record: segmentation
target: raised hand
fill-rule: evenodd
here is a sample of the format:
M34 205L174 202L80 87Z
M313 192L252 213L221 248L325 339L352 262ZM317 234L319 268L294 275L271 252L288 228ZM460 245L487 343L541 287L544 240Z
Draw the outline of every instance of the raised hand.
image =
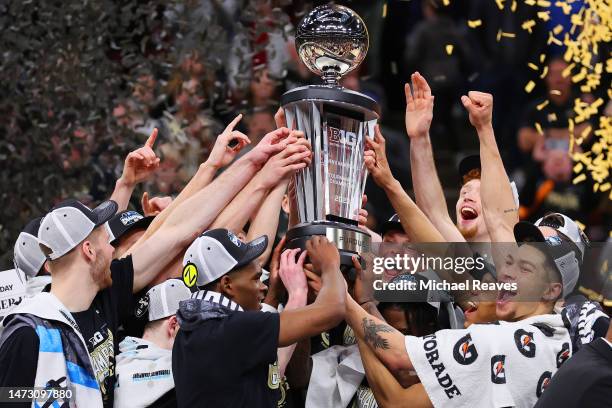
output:
M412 90L408 83L405 84L406 107L405 118L406 131L410 138L424 137L428 135L433 116L434 96L431 95L431 90L425 78L417 72L411 74Z
M373 286L375 278L373 272L362 268L359 258L359 256L355 255L352 258L353 265L356 271L356 277L353 289L353 296L356 302L360 304L360 305L366 302L375 301L374 296L374 288Z
M280 263L279 274L282 281L290 296L295 295L302 295L306 296L308 288L306 278L303 267L307 252L303 250L296 262L296 257L300 251L300 249L287 249L281 254Z
M391 183L394 179L392 174L386 157L385 144L386 143L378 125L375 125L375 136L373 140L366 137L366 150L364 154L364 160L366 167L378 185L383 188Z
M158 129L155 128L143 146L129 153L125 160L123 172L121 179L127 185L133 186L149 178L159 167L160 159L155 154L153 149L158 133Z
M314 272L323 275L327 273L339 273L340 267L340 256L337 247L323 236L314 236L305 243Z
M251 142L247 136L241 132L234 129L242 118L242 114L239 114L225 129L218 137L212 150L207 160L209 164L216 168L221 168L230 164L234 159L240 150ZM230 147L230 143L238 142L235 145Z
M155 216L162 212L165 208L169 206L173 200L170 196L157 197L149 198L148 192L144 192L141 199L141 204L144 216Z
M259 173L258 175L263 181L264 187L271 188L275 186L283 179L288 180L295 172L304 168L310 164L312 155L309 142L302 138L292 138L293 143L290 144L280 152L270 158Z
M269 288L263 303L276 307L285 297L286 290L280 277L279 273L281 258L281 254L286 241L286 237L283 237L272 252L270 263L270 273L268 286Z
M247 154L247 157L255 164L262 167L270 157L284 150L288 144L294 143L298 140L295 136L291 136L292 132L286 127L281 127L265 135L263 139Z
M287 127L285 112L281 106L277 111L274 116L275 123L277 128L286 127Z
M481 129L488 126L492 126L493 97L491 94L475 91L470 91L467 96L462 96L461 100L469 115L470 123L477 129Z

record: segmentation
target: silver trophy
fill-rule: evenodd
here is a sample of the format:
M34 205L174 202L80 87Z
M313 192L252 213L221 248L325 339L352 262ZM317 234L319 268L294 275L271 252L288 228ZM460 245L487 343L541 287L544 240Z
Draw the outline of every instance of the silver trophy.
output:
M311 143L313 151L313 159L310 165L295 176L299 224L287 232L288 248L304 248L307 240L314 235L323 235L336 244L340 252L342 265L352 266L351 255L370 251L370 235L358 228L357 220L367 177L364 161L365 139L373 137L379 110L377 103L371 98L363 94L345 89L338 84L340 78L357 67L365 58L368 48L368 32L362 19L351 9L338 5L325 5L316 8L306 15L297 28L296 39L296 48L301 59L312 72L322 77L325 85L313 85L296 88L285 93L281 100L289 128L300 130Z

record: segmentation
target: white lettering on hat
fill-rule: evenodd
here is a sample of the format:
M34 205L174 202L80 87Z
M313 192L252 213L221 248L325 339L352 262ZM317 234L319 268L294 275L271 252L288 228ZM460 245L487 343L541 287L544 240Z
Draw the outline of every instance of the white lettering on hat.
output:
M228 231L228 236L233 243L238 247L241 247L242 243L237 236L230 231Z
M128 226L138 221L144 217L138 213L134 211L129 211L124 213L120 216L120 220L121 222L124 226Z

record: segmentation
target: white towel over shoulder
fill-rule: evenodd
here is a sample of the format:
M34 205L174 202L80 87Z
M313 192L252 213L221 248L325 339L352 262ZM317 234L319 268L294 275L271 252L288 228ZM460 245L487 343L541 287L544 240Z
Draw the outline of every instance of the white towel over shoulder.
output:
M557 369L571 354L571 339L560 315L539 315L517 322L500 322L493 324L474 324L467 329L457 330L443 330L429 336L419 337L407 336L405 342L408 354L421 381L435 407L488 407L533 407Z

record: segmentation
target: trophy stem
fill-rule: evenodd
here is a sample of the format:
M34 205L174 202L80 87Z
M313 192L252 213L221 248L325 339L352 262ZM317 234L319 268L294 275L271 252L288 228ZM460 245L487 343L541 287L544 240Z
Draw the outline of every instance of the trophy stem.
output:
M339 86L339 81L341 77L341 75L339 71L334 68L336 67L330 66L326 67L324 67L323 72L322 78L324 82L326 85L335 86Z

